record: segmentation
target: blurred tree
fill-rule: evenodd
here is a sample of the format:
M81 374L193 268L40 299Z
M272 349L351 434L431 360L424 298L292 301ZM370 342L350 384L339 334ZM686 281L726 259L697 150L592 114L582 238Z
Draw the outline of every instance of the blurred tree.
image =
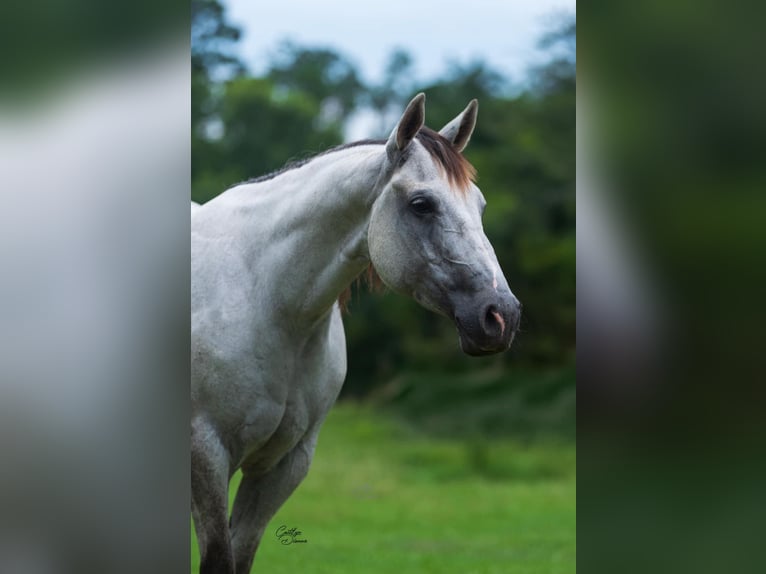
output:
M428 123L437 130L457 115L455 110L462 110L470 100L476 98L480 103L479 121L486 120L490 110L498 99L502 101L507 84L505 77L482 61L474 61L467 64L452 62L443 77L436 82L419 87L418 91L425 91L428 95ZM474 148L478 137L480 142L484 136L483 130L478 129L474 132L469 149Z
M211 179L211 175L220 168L221 152L211 132L216 125L221 97L220 82L223 78L243 75L246 71L244 66L233 53L233 49L240 36L240 30L226 22L223 5L217 0L191 0L191 140L193 199L202 201L222 191L227 186L219 187L217 193L212 190L223 183L221 173ZM207 182L205 186L209 191L201 195L197 191L201 186L201 181Z
M379 115L379 136L387 135L392 128L390 121L390 113L394 108L399 113L413 89L412 75L413 59L404 49L398 48L390 53L385 69L382 84L371 86L368 90L368 99L370 107Z
M191 7L192 20L191 25L192 110L192 124L193 130L203 129L204 123L215 111L211 99L213 81L221 79L223 75L235 76L245 73L245 67L233 52L233 47L240 38L240 30L225 21L223 5L217 0L192 0Z
M240 181L278 169L289 159L321 150L343 142L339 123L323 126L317 121L320 111L319 103L308 95L299 91L282 93L270 79L241 77L230 80L223 88L219 114L223 136L220 141L210 142L207 151L209 169L194 181L193 196L195 200L205 202Z
M223 5L217 0L192 0L191 5L192 22L191 29L191 49L192 69L196 71L204 71L209 76L220 68L230 68L237 72L244 72L244 66L232 51L234 45L240 39L241 33L239 29L225 21Z
M533 80L538 90L548 94L560 91L566 92L575 88L576 64L576 17L567 15L563 17L555 28L543 36L538 43L540 48L550 51L554 54L552 59L546 64L532 71Z
M273 81L275 86L286 92L301 92L314 99L320 105L320 121L324 126L342 124L356 107L359 97L364 92L364 87L359 79L356 69L350 61L333 50L325 48L311 48L301 47L286 40L280 46L278 53L271 63L267 76Z

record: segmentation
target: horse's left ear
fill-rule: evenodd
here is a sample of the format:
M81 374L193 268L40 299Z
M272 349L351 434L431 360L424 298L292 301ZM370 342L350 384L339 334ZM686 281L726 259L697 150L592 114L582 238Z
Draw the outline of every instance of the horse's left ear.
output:
M462 152L467 145L474 130L476 124L478 108L478 101L473 98L469 103L465 110L441 129L439 133L444 137L451 142L458 152Z

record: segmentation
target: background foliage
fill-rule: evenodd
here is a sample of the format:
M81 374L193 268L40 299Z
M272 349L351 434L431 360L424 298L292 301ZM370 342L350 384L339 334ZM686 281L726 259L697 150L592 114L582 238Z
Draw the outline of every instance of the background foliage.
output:
M427 94L427 124L437 129L455 116L472 97L480 100L478 124L465 155L479 171L479 184L488 201L484 226L511 287L524 305L522 329L510 353L478 360L461 355L453 325L400 296L357 290L345 319L348 343L349 373L342 397L370 400L404 415L414 424L436 434L574 434L575 266L575 17L563 19L539 42L551 55L548 63L531 71L523 89L511 91L509 80L482 61L450 65L438 80L423 84L412 75L413 56L402 50L393 50L381 85L365 83L347 56L331 48L282 43L263 75L255 76L232 54L240 32L228 23L218 1L192 1L193 77L192 199L203 203L238 182L281 167L286 162L342 143L346 126L357 111L374 110L380 125L369 137L387 136L407 100L419 90Z

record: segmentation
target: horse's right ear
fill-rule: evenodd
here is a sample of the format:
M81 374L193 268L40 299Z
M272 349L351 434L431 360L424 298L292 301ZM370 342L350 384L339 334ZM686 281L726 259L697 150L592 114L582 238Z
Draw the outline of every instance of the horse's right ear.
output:
M408 105L397 125L392 132L386 144L386 150L389 158L393 160L393 158L407 147L417 134L424 124L425 114L425 94L421 92L414 97Z
M453 145L458 152L462 152L468 143L474 130L476 124L478 108L478 101L474 98L468 105L463 112L442 128L439 133L453 144Z

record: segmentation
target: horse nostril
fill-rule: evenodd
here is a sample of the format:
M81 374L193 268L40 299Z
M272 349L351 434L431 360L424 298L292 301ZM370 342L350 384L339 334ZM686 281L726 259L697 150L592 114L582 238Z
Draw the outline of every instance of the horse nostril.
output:
M506 326L504 318L494 305L487 306L484 319L485 331L495 331L499 326L501 336L505 331Z

